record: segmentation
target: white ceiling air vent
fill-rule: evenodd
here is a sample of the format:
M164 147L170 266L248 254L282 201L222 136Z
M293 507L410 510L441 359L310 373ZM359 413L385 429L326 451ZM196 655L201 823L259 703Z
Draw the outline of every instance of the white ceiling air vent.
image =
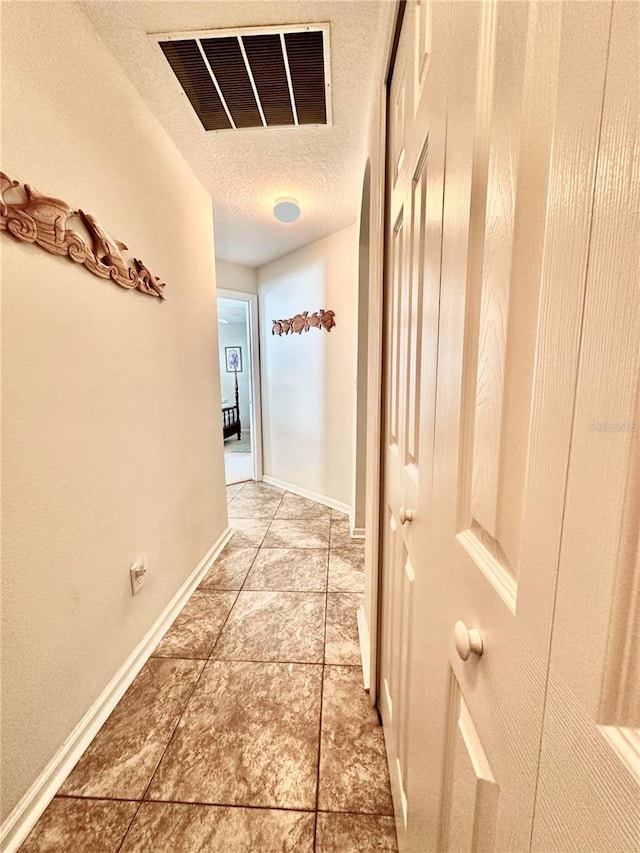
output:
M160 34L153 35L205 130L212 131L249 128L331 124L331 111L329 61L329 24L282 27L257 27L240 30L218 30L203 32Z

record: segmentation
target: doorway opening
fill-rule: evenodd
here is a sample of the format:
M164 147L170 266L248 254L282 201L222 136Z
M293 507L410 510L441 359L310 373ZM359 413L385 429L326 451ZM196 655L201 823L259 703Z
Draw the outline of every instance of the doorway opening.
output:
M225 472L226 485L253 480L258 480L262 478L261 437L259 410L259 393L256 385L259 374L257 362L257 299L254 295L218 290L219 359Z

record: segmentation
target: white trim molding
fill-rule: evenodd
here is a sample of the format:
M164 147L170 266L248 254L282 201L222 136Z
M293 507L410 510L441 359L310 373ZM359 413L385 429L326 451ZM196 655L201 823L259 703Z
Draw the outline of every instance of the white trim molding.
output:
M253 458L254 473L253 479L257 481L262 479L263 458L262 447L262 413L261 390L261 372L259 354L259 330L258 295L254 293L217 288L216 297L241 301L247 303L247 338L249 343L251 371L249 376L250 398L249 402L250 411L251 450Z
M364 605L361 605L357 610L357 620L361 660L364 690L369 692L370 688L370 641Z
M352 507L335 499L327 497L293 484L285 482L269 476L264 475L262 479L266 483L283 489L292 493L324 505L348 515L351 520L352 514Z
M233 532L228 526L222 534L194 569L142 640L123 664L103 691L6 819L0 830L0 850L4 853L15 853L23 842L55 795L66 778L153 652L231 537Z

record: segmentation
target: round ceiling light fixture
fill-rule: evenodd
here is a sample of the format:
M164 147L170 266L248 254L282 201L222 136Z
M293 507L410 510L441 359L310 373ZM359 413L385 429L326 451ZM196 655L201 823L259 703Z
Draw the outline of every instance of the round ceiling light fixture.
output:
M293 198L278 198L275 203L273 209L273 213L276 219L283 223L291 223L297 220L300 216L301 210L297 200Z

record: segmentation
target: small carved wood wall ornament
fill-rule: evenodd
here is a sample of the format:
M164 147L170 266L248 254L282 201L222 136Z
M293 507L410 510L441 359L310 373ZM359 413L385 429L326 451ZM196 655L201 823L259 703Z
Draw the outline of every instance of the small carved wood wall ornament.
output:
M290 333L301 334L303 331L308 332L310 328L324 328L328 333L336 325L335 320L335 311L322 309L310 315L308 311L296 315L292 318L280 320L273 320L272 335L286 335Z
M81 210L74 210L64 201L43 195L28 184L23 185L23 201L5 202L5 194L20 187L19 182L11 180L5 173L0 172L0 230L5 230L22 242L35 243L50 253L67 256L73 261L81 264L95 275L113 281L125 289L136 289L143 293L164 300L164 283L147 268L141 260L133 258L134 266L128 265L121 252L128 250L125 244L111 237L93 216ZM88 246L82 235L67 225L74 218L79 218L89 233L92 245Z

